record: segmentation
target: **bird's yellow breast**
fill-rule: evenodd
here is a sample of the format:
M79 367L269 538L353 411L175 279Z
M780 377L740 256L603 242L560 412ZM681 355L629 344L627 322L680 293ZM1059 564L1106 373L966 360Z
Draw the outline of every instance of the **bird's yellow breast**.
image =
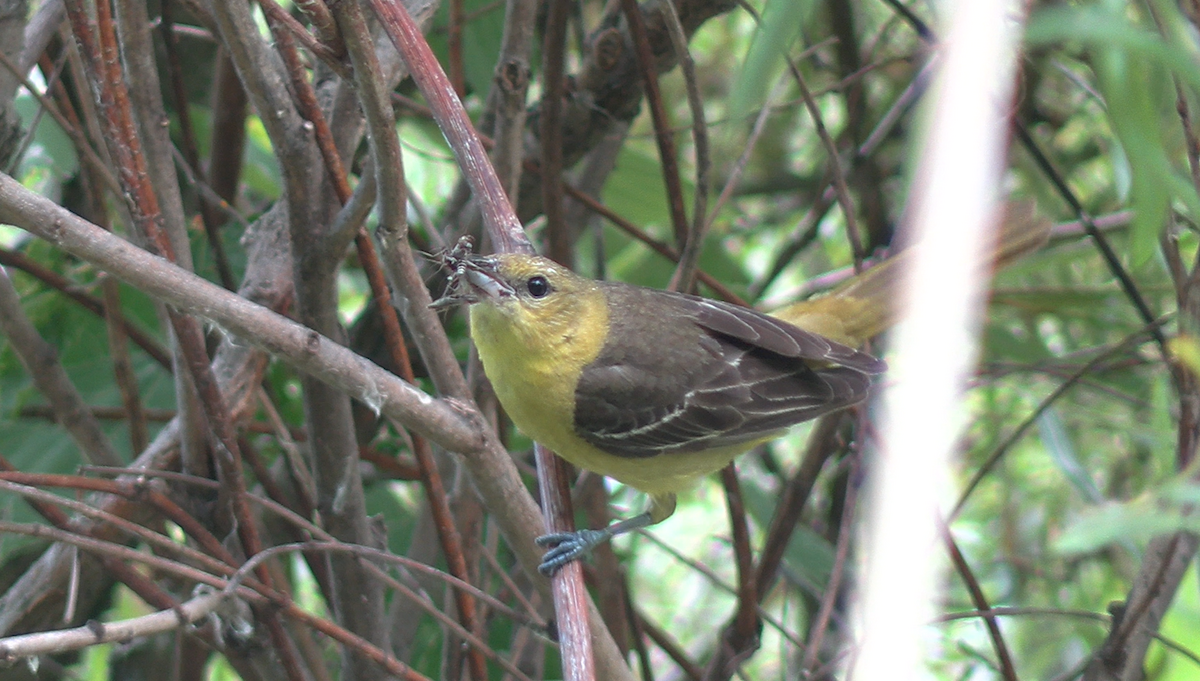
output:
M498 398L512 420L524 433L577 464L587 466L577 458L581 449L591 447L574 433L575 388L581 371L600 354L608 328L608 310L602 293L598 291L548 302L545 307L532 307L515 300L489 301L472 306L470 311L471 333L483 365Z
M621 457L606 453L580 438L574 429L575 389L581 372L601 354L609 329L608 301L601 289L548 299L539 306L516 300L485 301L470 307L471 333L486 373L509 417L521 431L577 466L612 478L651 494L674 492L690 486L696 479L719 469L749 446L741 446L690 454L676 453L644 458Z

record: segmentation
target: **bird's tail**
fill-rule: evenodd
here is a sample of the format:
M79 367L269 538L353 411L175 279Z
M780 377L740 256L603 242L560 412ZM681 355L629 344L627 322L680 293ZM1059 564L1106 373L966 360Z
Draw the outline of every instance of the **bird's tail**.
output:
M771 314L801 328L853 347L858 347L896 322L896 288L901 274L912 258L911 249L906 249L857 275L826 294L781 308ZM1049 237L1050 221L1038 214L1032 201L1005 203L996 244L985 263L993 272L1041 248Z

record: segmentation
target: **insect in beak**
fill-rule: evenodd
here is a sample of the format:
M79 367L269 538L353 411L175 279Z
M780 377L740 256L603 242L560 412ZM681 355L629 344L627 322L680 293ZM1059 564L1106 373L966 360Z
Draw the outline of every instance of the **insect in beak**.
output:
M472 253L473 242L469 236L463 236L455 246L437 256L443 268L451 271L449 286L446 295L430 304L432 309L439 310L463 304L474 304L490 299L497 299L514 295L514 290L498 273L496 259Z

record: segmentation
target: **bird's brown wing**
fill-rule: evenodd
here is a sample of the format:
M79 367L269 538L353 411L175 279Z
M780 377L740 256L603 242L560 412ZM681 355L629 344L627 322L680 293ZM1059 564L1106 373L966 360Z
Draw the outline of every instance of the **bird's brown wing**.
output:
M863 400L874 376L885 368L880 360L750 310L690 296L662 294L613 284L607 291L614 312L608 340L599 357L582 371L576 391L575 430L585 440L605 452L624 457L645 457L674 452L694 452L746 443L764 438L795 424ZM658 347L643 347L648 342L658 343Z

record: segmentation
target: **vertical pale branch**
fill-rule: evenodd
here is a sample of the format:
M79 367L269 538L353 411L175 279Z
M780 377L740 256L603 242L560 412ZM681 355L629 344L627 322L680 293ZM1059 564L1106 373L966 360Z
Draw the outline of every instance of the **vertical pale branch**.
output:
M895 337L897 354L892 366L893 383L886 392L881 467L875 470L863 604L863 644L855 672L859 678L915 678L923 675L921 632L933 611L938 572L933 549L937 542L936 515L948 489L945 483L949 453L955 446L966 376L975 358L978 301L982 285L977 267L994 211L1007 137L1007 123L1001 115L1012 91L1017 26L1011 21L1020 4L1003 0L957 2L952 8L932 114L913 193L911 213L918 243L903 293L903 316Z

